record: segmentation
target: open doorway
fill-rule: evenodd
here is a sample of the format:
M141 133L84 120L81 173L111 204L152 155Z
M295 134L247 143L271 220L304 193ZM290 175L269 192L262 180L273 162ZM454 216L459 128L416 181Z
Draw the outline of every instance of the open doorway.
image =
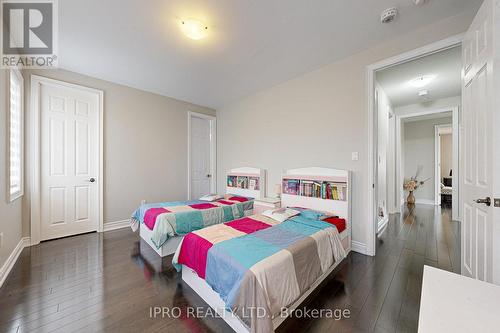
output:
M452 123L439 125L435 125L435 179L439 179L441 181L435 182L435 204L438 205L449 208L453 208L453 159L454 155L453 150L453 132Z
M458 176L459 112L461 101L461 45L455 46L379 69L374 72L374 142L374 154L375 180L374 185L376 213L375 229L378 234L383 231L389 220L390 214L400 214L407 204L445 206L452 209L453 220L459 220L460 216L458 201L458 182L451 181ZM450 157L445 162L440 159ZM444 154L441 148L446 148Z

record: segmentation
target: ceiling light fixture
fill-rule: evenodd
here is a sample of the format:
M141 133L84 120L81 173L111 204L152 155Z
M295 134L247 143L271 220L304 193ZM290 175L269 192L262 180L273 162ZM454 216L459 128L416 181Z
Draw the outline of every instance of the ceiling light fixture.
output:
M429 93L428 90L422 90L418 92L418 96L422 98L426 98L427 97Z
M199 20L195 19L188 19L181 21L181 29L184 34L189 38L195 40L199 40L206 37L208 33L208 26Z
M434 80L436 76L434 75L424 75L426 76L421 76L414 79L410 81L410 85L416 88L421 88L427 85L433 80Z

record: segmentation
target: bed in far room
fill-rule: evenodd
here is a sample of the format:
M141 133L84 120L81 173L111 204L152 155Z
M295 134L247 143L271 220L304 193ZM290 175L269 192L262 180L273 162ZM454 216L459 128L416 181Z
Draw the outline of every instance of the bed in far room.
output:
M141 238L159 255L163 257L174 253L182 238L187 233L213 225L231 221L249 215L253 214L253 199L265 196L265 170L251 167L241 167L228 171L227 178L226 194L224 196L208 195L203 198L188 201L153 203L145 203L135 210L131 218L131 228L135 231L139 230Z
M175 253L173 263L177 270L182 270L182 279L237 332L272 332L284 321L290 312L298 307L342 261L351 250L350 195L350 171L322 168L303 168L286 171L282 177L282 193L281 203L283 207L192 232L185 236Z

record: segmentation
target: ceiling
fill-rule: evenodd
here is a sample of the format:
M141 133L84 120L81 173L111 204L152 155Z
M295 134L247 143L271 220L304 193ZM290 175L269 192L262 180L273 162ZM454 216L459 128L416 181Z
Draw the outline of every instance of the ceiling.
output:
M461 95L461 47L455 47L455 48L444 51L409 62L392 67L381 71L376 74L376 79L389 98L393 107L396 107L430 101L455 96ZM413 79L426 75L431 75L436 77L425 87L419 88L413 87L409 82ZM424 89L428 91L428 95L425 99L418 96L418 92Z
M258 91L272 86L392 38L397 35L455 15L465 13L471 19L483 0L432 0L420 7L414 6L411 0L316 0L312 1L296 0L147 0L65 0L59 2L59 64L61 68L141 89L216 108ZM194 42L180 33L179 23L182 18L195 18L205 21L209 27L209 36L205 39ZM378 20L382 10L395 4L401 13L395 22L384 26Z
M403 118L403 122L406 123L414 122L419 121L424 121L434 119L448 118L452 118L453 117L453 113L454 112L451 111L447 112L443 112L425 115L412 117L407 118Z

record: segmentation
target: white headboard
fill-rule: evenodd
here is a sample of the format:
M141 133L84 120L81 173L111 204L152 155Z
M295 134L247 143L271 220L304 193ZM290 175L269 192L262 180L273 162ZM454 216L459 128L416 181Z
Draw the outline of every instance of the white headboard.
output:
M227 172L226 181L226 194L232 194L255 198L264 198L266 195L266 171L263 169L251 167L242 167L238 168L232 169Z
M282 207L300 207L323 211L331 212L347 220L347 228L350 235L351 229L351 207L350 203L351 199L351 172L347 170L315 167L310 167L306 168L294 169L285 170L282 175L281 202ZM321 184L321 189L319 191L313 191ZM333 190L334 186L337 189Z

